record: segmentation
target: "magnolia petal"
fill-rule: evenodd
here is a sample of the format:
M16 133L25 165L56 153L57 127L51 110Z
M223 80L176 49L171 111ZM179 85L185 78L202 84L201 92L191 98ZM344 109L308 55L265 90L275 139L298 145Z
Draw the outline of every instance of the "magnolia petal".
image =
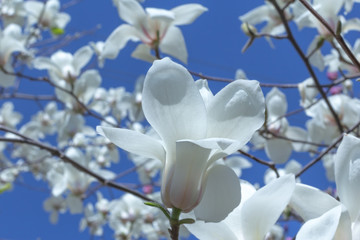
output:
M76 51L74 54L73 59L73 64L75 71L76 72L80 72L83 67L89 62L93 54L93 51L90 46L84 46Z
M267 112L269 116L275 116L277 117L282 116L286 113L287 109L287 102L285 94L275 87L266 95L266 102Z
M297 240L324 240L333 239L334 236L339 223L342 207L341 205L340 205L328 211L319 217L310 220L304 223L304 224L299 231L296 237Z
M203 193L204 189L203 183L207 167L207 162L211 149L202 147L189 141L184 140L176 142L176 159L171 159L168 157L165 164L165 169L163 173L162 196L165 203L171 202L171 206L173 206L187 212L191 211L199 202Z
M55 26L61 29L64 29L69 22L70 22L71 18L71 16L69 14L65 13L58 13L56 19L54 20Z
M66 199L66 203L69 208L71 214L75 214L82 213L83 209L83 204L82 200L78 197L71 194L69 194Z
M214 96L209 88L207 80L203 79L199 79L201 80L197 80L195 83L198 88L199 91L202 97L206 107L207 109L210 102L211 102L214 97Z
M288 127L285 133L285 136L290 139L296 140L305 141L307 140L308 136L307 132L303 129L299 127ZM307 151L309 149L309 145L303 143L297 142L293 142L292 145L294 151L301 152Z
M349 19L347 20L343 19L345 20L343 24L342 25L342 33L344 34L350 31L360 31L360 19L358 18L352 18L354 19Z
M315 66L321 71L323 71L325 67L324 57L323 56L320 50L319 48L318 50L318 42L321 41L319 36L318 36L314 38L314 39L310 44L307 50L307 55L312 54L309 60L311 64Z
M208 161L208 166L214 162L215 161L221 158L229 155L233 153L239 149L240 144L238 141L230 139L224 138L206 138L208 139L192 140L186 140L194 143L196 143L195 144L204 148L212 149L209 160Z
M256 130L260 128L263 125L265 116L264 97L258 82L257 81L241 80L237 80L229 84L214 96L213 101L210 102L208 108L208 128L207 137L219 137L235 139L241 143L240 147L246 144L250 139Z
M197 219L213 222L218 222L223 220L235 207L239 205L241 198L241 192L240 183L238 178L234 171L230 168L226 166L222 165L216 165L208 170L205 191L203 195L202 199L199 204L194 210Z
M106 127L98 126L96 130L101 135L109 139L113 143L119 147L127 151L140 155L147 157L161 160L163 163L165 160L165 151L161 143L157 140L151 137L141 133L131 130L118 128Z
M167 151L175 150L175 141L182 139L199 139L204 138L206 131L206 110L201 96L191 76L185 68L178 64L173 62L168 58L155 61L149 70L144 81L143 100L142 104L145 117L166 145L165 147Z
M156 57L151 54L151 47L145 44L139 44L136 48L132 53L131 56L137 59L143 60L151 63L156 60Z
M240 217L237 227L235 226L231 227L237 236L242 236L246 239L263 239L265 235L275 223L288 203L295 188L295 180L294 175L291 174L285 175L273 181L259 190L253 195L242 205Z
M41 70L51 70L60 71L58 67L50 58L44 57L37 57L33 62L34 69L35 68Z
M132 25L136 25L140 19L145 18L146 14L144 10L140 4L135 0L115 0L114 2L118 9L119 16L125 21L130 24Z
M225 222L215 223L207 223L203 221L197 221L193 224L189 224L185 225L188 230L196 237L199 239L204 240L225 240L223 239L230 240L243 240L245 239L240 239L236 237L232 231L227 225Z
M345 205L349 212L352 221L355 221L359 214L360 210L360 206L359 202L360 196L360 187L359 189L360 181L360 139L357 138L351 135L345 135L339 147L334 160L335 166L335 178L337 189L338 194L342 203Z
M204 12L208 10L207 8L199 4L185 4L179 6L172 9L171 10L175 15L175 19L173 23L176 25L181 25L190 24Z
M82 103L87 104L88 104L91 99L94 95L96 90L97 90L100 85L101 81L101 77L98 71L96 70L86 70L75 83L74 89L74 93Z
M126 24L122 24L114 30L106 40L101 55L102 58L115 59L118 55L120 50L123 49L129 40L135 41L139 41L137 30L133 26Z
M180 29L174 26L170 26L167 31L165 36L162 40L159 47L162 52L175 57L182 61L182 62L187 63L188 54L187 51L184 38Z
M279 164L285 163L289 158L292 152L292 144L290 141L283 139L278 138L274 138L272 139L268 139L266 142L265 147L265 151L267 155L274 163Z
M359 235L360 237L360 233L359 230L360 229L356 230L356 223L355 223L352 225L349 213L344 206L343 204L342 206L342 213L339 222L334 238L334 240L338 240L351 239L356 240Z
M310 219L316 218L320 216L329 210L341 204L328 194L313 187L303 184L297 183L295 189L295 190L292 196L289 204L296 212L301 217L306 221Z
M162 23L166 25L164 26L169 26L169 24L173 22L175 17L173 12L172 12L168 10L156 8L146 8L145 10L148 15L151 19L154 19L161 22Z
M261 5L260 7L254 8L254 9L239 17L240 21L251 24L251 25L255 25L261 22L266 21L269 19L269 5Z

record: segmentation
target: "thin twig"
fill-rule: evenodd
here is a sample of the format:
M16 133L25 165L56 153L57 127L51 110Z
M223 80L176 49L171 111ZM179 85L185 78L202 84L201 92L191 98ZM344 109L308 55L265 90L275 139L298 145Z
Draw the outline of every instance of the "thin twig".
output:
M0 142L7 142L25 144L38 147L49 152L53 156L58 157L65 162L70 164L74 167L80 171L85 173L93 177L97 180L104 185L126 192L138 197L146 201L154 202L155 201L137 191L128 188L123 185L110 180L108 180L89 169L83 166L77 162L66 156L66 155L56 148L42 143L35 140L27 137L19 133L14 130L9 129L6 127L0 125L0 130L3 131L13 133L21 138L16 138L0 137Z
M259 163L263 165L267 166L274 171L277 177L279 177L280 176L276 167L274 163L272 162L268 162L260 159L244 151L240 150L237 151L242 154Z
M359 62L348 47L344 40L340 34L336 34L329 24L327 22L306 0L299 0L304 6L304 7L308 9L313 16L318 19L333 37L335 38L352 62L357 68L360 72L360 64Z
M310 75L313 79L316 86L318 90L325 102L333 116L338 128L341 133L345 131L344 130L339 118L337 114L333 108L327 96L322 88L318 79L309 61L309 60L301 49L293 35L289 25L285 16L283 12L278 4L275 0L270 0L270 1L273 5L277 11L282 21L288 35L288 38L291 43L300 57L304 63Z

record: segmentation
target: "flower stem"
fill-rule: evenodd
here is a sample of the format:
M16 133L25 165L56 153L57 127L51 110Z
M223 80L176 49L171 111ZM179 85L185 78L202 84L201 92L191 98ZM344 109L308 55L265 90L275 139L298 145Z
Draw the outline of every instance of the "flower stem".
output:
M177 208L173 208L172 210L170 222L170 227L169 232L172 240L178 240L179 234L179 229L181 224L179 220L180 214L181 214L181 210Z

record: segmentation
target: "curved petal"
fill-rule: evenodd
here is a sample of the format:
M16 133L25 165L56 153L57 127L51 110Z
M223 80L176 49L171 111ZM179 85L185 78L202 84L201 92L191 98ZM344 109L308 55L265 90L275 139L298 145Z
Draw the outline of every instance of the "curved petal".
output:
M75 83L74 89L74 93L82 103L87 104L88 104L91 99L94 95L96 90L97 90L101 83L101 77L98 71L91 69L93 70L89 70L85 71Z
M328 211L319 217L310 220L304 223L304 224L299 231L296 237L297 240L324 240L333 239L334 236L339 223L340 218L342 209L342 205L340 205Z
M204 240L225 240L223 239L230 240L245 240L237 238L225 222L215 223L207 223L203 221L197 221L193 224L189 224L185 225L188 230L195 236L199 239Z
M269 116L282 116L286 113L287 109L287 102L285 94L275 87L266 95L266 102L267 112Z
M242 236L246 239L263 239L265 235L275 223L285 208L288 203L295 188L295 180L294 175L291 174L285 175L273 181L259 190L253 195L242 205L240 218L238 223L233 222L233 226L231 227L237 236Z
M162 178L162 196L165 204L171 202L170 206L174 206L186 212L190 211L200 202L204 189L203 183L207 167L207 162L211 149L202 147L192 142L184 140L176 142L176 159L169 159L172 157L168 155L165 165L165 169Z
M214 97L214 96L209 88L207 80L203 79L198 79L200 80L195 81L196 86L197 86L200 93L202 97L206 107L207 109L210 101L211 102Z
M329 210L341 204L328 194L313 187L303 184L296 184L295 190L292 196L289 204L296 212L298 214L306 221L310 219L316 218L320 216Z
M242 80L238 80L229 84L218 93L217 93L209 104L208 109L208 128L207 137L219 137L235 139L241 143L240 147L248 142L256 130L260 128L264 123L265 113L264 97L258 82L256 81Z
M199 204L194 210L197 219L213 222L218 222L223 220L235 207L239 205L241 198L241 192L240 183L238 178L234 171L230 168L226 166L222 165L216 165L208 170L205 189L202 199Z
M107 138L113 143L119 147L127 151L140 155L151 158L160 159L164 164L165 158L165 152L163 147L161 143L157 140L144 134L131 130L118 128L106 127L98 126L96 129L99 134Z
M59 68L50 58L44 57L37 57L33 62L34 69L35 68L41 70L50 70L54 71L61 72Z
M138 20L146 16L145 12L141 5L135 0L115 0L114 2L118 9L119 16L125 21L130 24L135 25L138 23Z
M90 46L84 46L76 51L73 56L73 64L75 71L79 73L84 66L89 62L93 54L93 51Z
M292 143L289 141L284 139L274 138L273 139L269 139L266 141L265 148L266 155L271 159L274 163L279 164L285 163L289 158L292 152Z
M164 37L161 41L159 47L162 52L177 58L178 59L185 63L187 63L188 54L187 51L184 38L180 29L174 26L170 26L167 31Z
M291 139L303 141L305 141L308 139L308 135L307 132L303 129L299 127L291 127L289 126L286 131L285 134L285 136ZM293 142L292 144L294 151L301 152L308 151L309 149L309 145L303 143L297 142Z
M164 141L166 150L170 151L175 149L175 141L182 139L197 139L204 138L206 131L206 110L201 96L191 76L185 68L180 65L173 62L168 58L155 61L149 70L144 81L143 98L143 108L144 114L149 123Z
M104 47L101 53L101 57L104 58L115 59L118 55L120 50L123 49L129 40L135 41L139 41L138 33L136 29L132 26L127 24L122 24L113 31L106 40L104 46Z
M334 160L335 166L335 178L337 189L338 194L342 203L345 205L349 212L352 221L354 222L358 216L360 211L360 205L358 199L360 199L360 187L359 189L360 181L360 139L350 135L345 135L339 147Z
M156 57L151 54L151 47L145 44L139 44L133 52L132 52L131 56L134 58L146 61L151 63L156 60Z
M356 239L355 236L360 236L360 232L358 231L356 231L356 226L354 225L356 224L352 225L349 213L344 206L343 204L342 206L342 213L340 217L339 223L334 237L334 240L338 240L351 239L355 240Z
M171 10L175 15L175 20L173 23L176 25L181 25L190 24L204 12L208 10L207 8L199 4L185 4L179 6L172 9Z
M206 138L208 139L192 140L186 140L192 142L195 144L204 148L212 149L209 160L208 161L208 166L214 162L215 161L221 158L229 155L233 153L239 149L239 142L235 140L224 138Z

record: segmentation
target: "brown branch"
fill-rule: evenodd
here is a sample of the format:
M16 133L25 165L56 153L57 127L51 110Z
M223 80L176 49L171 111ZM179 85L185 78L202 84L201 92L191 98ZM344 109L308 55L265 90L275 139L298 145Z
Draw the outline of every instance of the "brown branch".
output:
M311 167L316 163L322 159L326 154L334 148L335 148L338 143L340 143L343 138L344 134L342 134L327 148L321 154L306 165L300 172L296 174L296 177L298 177L304 173L307 170ZM348 134L352 132L360 126L360 121L356 124L350 129L345 133Z
M344 40L340 34L336 34L329 24L327 22L306 0L299 0L304 6L304 7L308 9L313 16L319 20L328 31L336 40L340 45L352 62L357 68L360 72L360 64L359 62L348 47Z
M272 162L268 162L260 159L244 151L240 150L238 150L238 152L247 157L259 163L268 167L274 171L277 177L279 177L280 176L276 167L274 163Z
M7 142L25 144L38 147L49 152L53 156L58 157L66 163L70 164L78 170L91 176L98 180L101 184L129 193L142 199L146 201L154 202L154 200L149 198L137 191L128 188L123 185L113 181L108 180L89 169L85 167L68 157L66 155L56 148L42 143L35 140L27 137L19 133L14 130L9 129L6 127L0 125L0 130L3 131L13 133L21 138L16 138L0 137L0 142Z
M322 88L318 79L309 61L309 60L301 49L293 35L289 25L285 16L283 12L278 4L275 0L270 0L270 1L273 5L277 11L282 21L288 36L288 38L291 43L300 57L304 63L310 75L313 79L316 86L318 90L325 102L333 116L336 123L341 133L345 131L344 130L339 118L337 114L333 108L326 94Z
M103 121L110 125L114 127L119 127L119 125L111 122L104 118L98 114L92 111L83 103L80 100L73 92L63 87L59 86L53 82L51 81L46 77L38 77L38 78L30 76L24 75L23 73L19 72L10 72L6 71L3 67L0 70L4 72L6 74L26 79L33 81L36 81L45 82L49 84L53 87L58 89L70 95L75 101L84 113L89 115L101 121Z
M195 72L191 70L188 70L189 73L194 76L204 79L216 81L223 82L227 82L227 83L235 81L233 80L235 79L223 78L210 76ZM298 88L298 84L283 84L265 83L260 83L260 86L263 87L270 87L287 88Z

